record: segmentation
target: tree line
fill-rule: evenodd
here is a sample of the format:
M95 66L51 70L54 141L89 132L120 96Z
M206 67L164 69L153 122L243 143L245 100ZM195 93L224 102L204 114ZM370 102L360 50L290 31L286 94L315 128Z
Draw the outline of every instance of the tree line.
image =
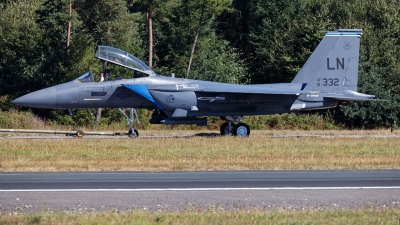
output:
M400 1L384 0L250 0L246 1L236 0L5 0L0 3L0 106L3 111L14 107L10 103L13 99L29 92L71 80L88 70L98 74L106 66L93 57L97 45L111 45L131 53L150 65L156 73L168 76L174 73L176 77L244 84L251 84L289 82L293 79L325 34L319 31L335 30L341 28L363 28L361 43L359 73L359 92L375 95L391 102L359 102L329 111L336 121L350 127L360 127L369 128L390 126L399 119L400 73ZM108 65L115 75L122 74L127 78L132 76L132 72L112 65ZM49 117L66 113L61 111L36 110L44 116Z

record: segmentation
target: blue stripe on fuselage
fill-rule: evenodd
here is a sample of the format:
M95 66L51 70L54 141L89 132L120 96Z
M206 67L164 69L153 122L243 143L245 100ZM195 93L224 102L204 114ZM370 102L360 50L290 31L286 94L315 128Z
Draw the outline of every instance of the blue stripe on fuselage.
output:
M154 104L158 110L162 110L165 108L158 103L158 101L157 103L150 93L147 87L147 85L141 84L123 84L123 86L124 86L135 93L146 99Z

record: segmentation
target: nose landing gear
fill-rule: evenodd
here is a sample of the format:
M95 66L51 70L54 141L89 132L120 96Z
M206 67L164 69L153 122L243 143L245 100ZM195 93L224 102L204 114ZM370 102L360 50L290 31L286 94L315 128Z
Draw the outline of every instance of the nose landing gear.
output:
M136 110L133 108L126 108L128 109L119 108L119 110L125 117L127 122L130 126L130 128L127 133L129 138L135 138L139 137L139 132L135 129L134 128L134 124L135 116L139 125L140 123ZM129 111L129 117L126 113L126 111Z

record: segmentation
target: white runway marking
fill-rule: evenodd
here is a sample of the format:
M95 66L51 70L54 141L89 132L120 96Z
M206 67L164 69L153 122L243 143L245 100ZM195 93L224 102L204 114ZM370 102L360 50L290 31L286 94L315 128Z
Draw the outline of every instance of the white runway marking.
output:
M32 189L10 190L0 190L0 192L119 192L123 191L134 192L171 191L239 191L244 190L242 191L253 190L362 190L385 189L400 189L400 186L376 186L374 187L287 187L265 188L177 188L155 189Z

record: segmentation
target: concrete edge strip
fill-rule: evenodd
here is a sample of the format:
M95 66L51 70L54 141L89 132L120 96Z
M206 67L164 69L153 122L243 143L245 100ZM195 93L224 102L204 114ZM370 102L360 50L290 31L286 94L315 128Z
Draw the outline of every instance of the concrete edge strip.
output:
M400 186L372 186L370 187L283 187L261 188L176 188L154 189L20 189L0 190L0 192L120 192L124 191L131 192L146 192L169 191L241 191L264 190L364 190L387 189L400 189Z

